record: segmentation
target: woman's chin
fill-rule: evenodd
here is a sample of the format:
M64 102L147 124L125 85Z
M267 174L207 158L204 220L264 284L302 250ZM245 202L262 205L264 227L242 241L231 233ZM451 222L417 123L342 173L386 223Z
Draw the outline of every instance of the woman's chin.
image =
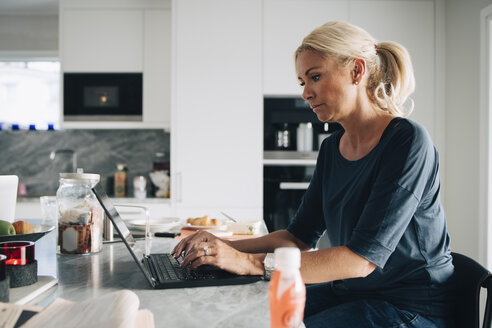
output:
M335 122L333 117L330 116L323 113L316 113L318 120L322 122Z

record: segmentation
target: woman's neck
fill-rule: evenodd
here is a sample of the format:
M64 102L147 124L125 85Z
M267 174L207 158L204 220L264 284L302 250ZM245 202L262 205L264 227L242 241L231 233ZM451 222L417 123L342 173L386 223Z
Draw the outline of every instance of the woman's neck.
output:
M369 107L360 107L360 110L356 110L347 118L340 122L345 131L340 141L340 152L342 156L349 160L357 160L368 154L378 143L384 131L390 122L395 116L381 110L372 105L367 106Z

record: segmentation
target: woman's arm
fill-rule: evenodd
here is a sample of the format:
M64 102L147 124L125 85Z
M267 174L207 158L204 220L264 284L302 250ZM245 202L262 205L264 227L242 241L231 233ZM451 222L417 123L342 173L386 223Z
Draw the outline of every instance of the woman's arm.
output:
M201 232L188 237L181 241L172 252L177 256L182 252L186 253L182 265L194 268L204 264L210 264L237 274L263 275L265 271L263 261L267 252L273 252L276 247L297 247L303 250L301 258L301 275L306 283L317 283L349 278L364 277L370 274L377 266L358 255L345 246L335 247L318 251L306 251L310 247L285 230L280 230L265 236L253 239L233 241L224 241L206 232Z
M348 248L344 246L339 246L317 251L307 252L303 252L301 258L301 274L305 283L318 283L343 279L366 277L376 269L376 265L352 251Z
M209 242L218 240L241 252L250 253L272 253L277 247L298 247L301 251L309 249L309 246L286 230L279 230L264 236L256 238L232 241L223 240L205 231L200 231L181 240L174 248L171 253L178 257L184 252L186 255L192 248L196 248L198 243L205 242Z
M262 237L252 239L236 241L228 241L220 239L209 233L204 231L196 233L181 240L175 247L172 252L176 258L183 253L184 257L182 265L194 268L204 264L210 264L237 274L245 274L260 275L264 274L263 260L268 252L272 252L279 247L297 247L304 251L310 247L298 239L286 230L280 230Z
M375 270L376 266L364 258L358 255L345 246L341 246L317 251L310 251L302 252L301 261L301 274L305 283L319 283L342 279L365 277ZM237 274L250 275L262 275L266 272L263 263L266 253L258 253L254 254L241 252L218 238L208 242L198 242L186 255L183 261L183 265L195 268L205 264L210 264ZM204 247L207 247L207 252L204 251Z
M258 238L238 240L229 242L229 245L242 252L253 253L272 253L276 248L283 247L298 247L301 251L308 250L310 247L299 239L286 230L279 230Z

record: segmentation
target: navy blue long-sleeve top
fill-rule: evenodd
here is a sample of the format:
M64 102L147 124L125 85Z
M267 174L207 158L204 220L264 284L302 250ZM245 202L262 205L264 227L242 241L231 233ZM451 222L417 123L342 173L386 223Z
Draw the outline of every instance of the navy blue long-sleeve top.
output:
M444 316L450 314L450 279L454 270L451 257L445 217L439 198L438 154L426 130L420 125L408 119L396 118L389 123L377 145L364 157L355 161L346 160L339 152L339 142L344 130L337 131L324 141L318 156L315 172L298 210L287 230L311 247L315 247L317 241L325 230L332 246L344 246L375 264L377 268L367 277L340 280L333 282L333 289L347 300L370 298L383 299L403 309L430 316Z

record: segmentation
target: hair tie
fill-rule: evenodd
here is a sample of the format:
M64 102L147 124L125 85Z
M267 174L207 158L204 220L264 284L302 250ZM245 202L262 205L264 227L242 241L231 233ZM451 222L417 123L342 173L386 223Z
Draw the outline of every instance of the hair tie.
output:
M374 44L375 52L377 53L378 52L378 48L377 44Z

